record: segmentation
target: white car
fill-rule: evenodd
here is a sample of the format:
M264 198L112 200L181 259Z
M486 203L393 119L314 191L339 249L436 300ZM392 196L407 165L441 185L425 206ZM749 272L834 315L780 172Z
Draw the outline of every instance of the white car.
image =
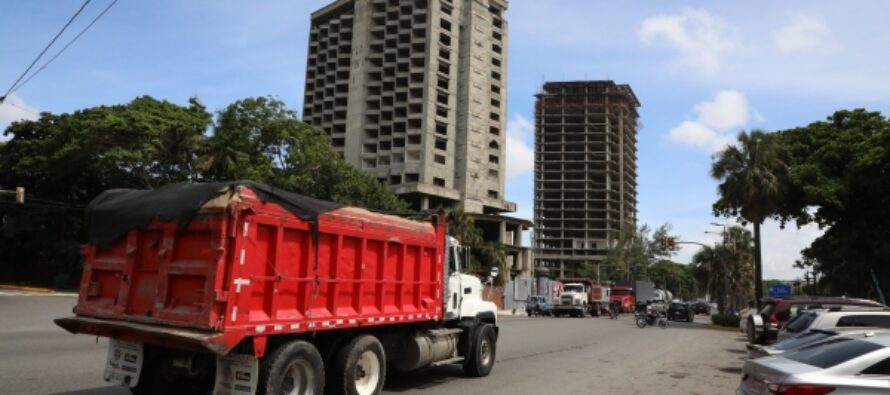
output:
M748 360L744 365L741 383L736 392L737 395L776 395L780 394L839 395L873 395L890 393L890 333L866 333L858 336L842 336L784 353L779 356L772 356Z
M890 328L890 309L884 308L872 308L853 306L844 306L825 309L815 309L803 311L788 321L777 334L777 341L781 341L801 334L808 330L853 327L871 327Z

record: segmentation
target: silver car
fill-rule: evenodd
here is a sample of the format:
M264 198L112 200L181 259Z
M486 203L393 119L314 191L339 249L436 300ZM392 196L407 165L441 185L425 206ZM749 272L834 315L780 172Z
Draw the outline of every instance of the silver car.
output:
M890 329L854 327L849 327L845 328L812 329L793 337L778 342L771 345L746 344L749 355L749 359L780 355L785 352L797 349L830 339L839 336L848 336L863 335L870 332L875 334L879 333L890 332Z
M836 327L879 327L886 328L890 327L890 309L855 306L838 306L827 309L814 309L801 312L784 324L777 334L777 340L779 341L794 337L808 330L815 329L826 329Z
M775 356L753 359L746 362L743 369L742 381L737 390L737 395L779 395L788 394L809 395L830 394L834 395L849 394L869 395L870 394L890 394L890 333L875 333L869 332L861 335L840 336Z

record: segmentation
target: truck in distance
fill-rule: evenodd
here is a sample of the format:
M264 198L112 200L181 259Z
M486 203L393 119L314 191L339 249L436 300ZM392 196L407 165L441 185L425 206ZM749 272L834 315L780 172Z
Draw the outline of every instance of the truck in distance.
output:
M588 315L597 316L601 313L602 309L609 301L609 289L596 284L593 280L585 278L568 278L560 280L563 284L563 289L553 307L553 315L557 317L565 315L575 317L584 317Z
M253 182L224 182L199 184L172 184L152 191L114 190L102 194L87 207L88 240L83 249L85 264L74 316L57 319L55 323L71 332L111 338L104 378L129 388L135 394L323 394L380 394L388 370L408 371L446 364L461 364L467 376L487 376L494 366L498 334L496 306L482 299L482 282L476 277L462 273L461 245L446 234L445 217L439 214L426 221L413 220L320 201Z

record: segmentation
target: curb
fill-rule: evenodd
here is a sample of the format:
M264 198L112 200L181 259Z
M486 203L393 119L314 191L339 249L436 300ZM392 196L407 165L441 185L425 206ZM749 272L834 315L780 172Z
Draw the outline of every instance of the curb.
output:
M36 293L53 294L57 291L47 288L30 286L14 285L4 284L0 284L0 290L19 292L27 292Z

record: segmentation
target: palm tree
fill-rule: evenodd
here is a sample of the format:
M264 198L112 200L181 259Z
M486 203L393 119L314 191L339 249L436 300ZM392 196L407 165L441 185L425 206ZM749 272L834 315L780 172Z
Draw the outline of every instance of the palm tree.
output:
M754 130L749 133L741 132L738 137L738 145L730 146L715 156L711 171L711 176L720 182L718 187L719 197L713 208L715 215L721 216L734 217L753 224L755 252L754 256L755 268L755 299L759 307L762 294L762 268L760 227L767 218L774 214L782 195L782 178L786 171L786 166L780 156L779 146L771 135L759 130Z
M705 290L716 299L718 312L724 313L726 305L726 296L724 280L725 279L724 272L728 256L728 249L722 245L718 245L714 247L703 246L692 258L693 273L699 284L699 288Z

